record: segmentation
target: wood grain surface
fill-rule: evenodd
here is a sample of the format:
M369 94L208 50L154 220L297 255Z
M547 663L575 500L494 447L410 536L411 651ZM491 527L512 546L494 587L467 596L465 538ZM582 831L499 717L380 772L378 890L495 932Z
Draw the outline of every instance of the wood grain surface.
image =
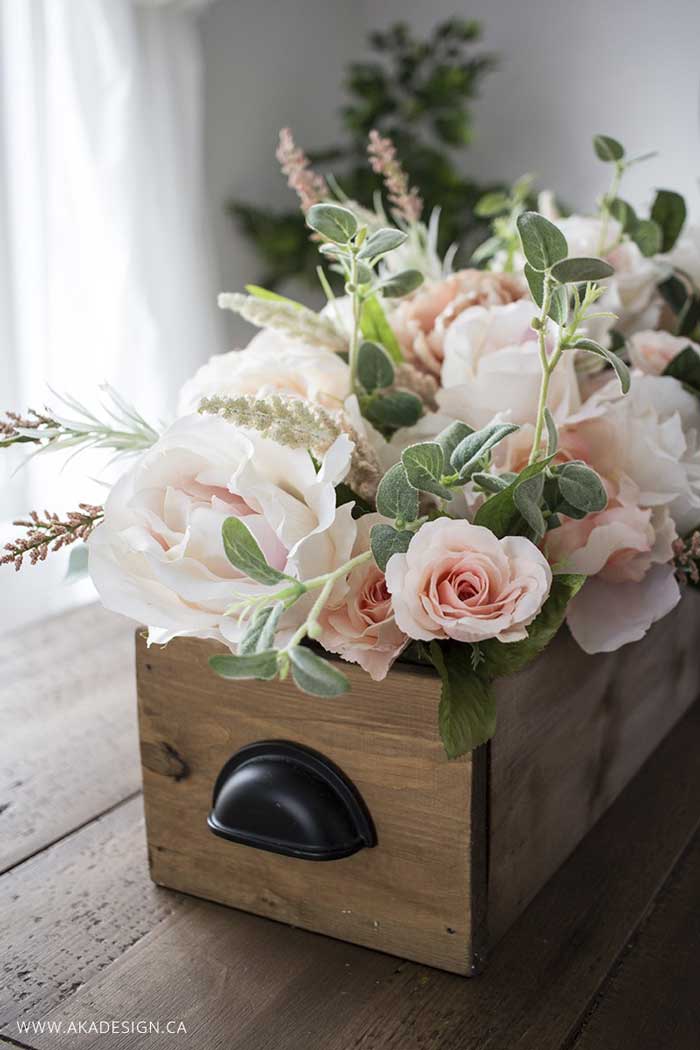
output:
M93 794L91 819L84 778L63 801L61 832L43 834L47 845L0 878L0 1045L45 1050L74 1048L138 1050L396 1050L686 1050L700 1046L696 977L700 966L700 762L700 707L694 706L498 945L485 974L471 981L153 886L148 877L139 799L115 803L105 812L103 798ZM55 703L70 719L74 694L84 694L95 660L104 659L106 642L99 633L88 643L96 613L93 608L65 620L63 644L56 623L49 628L59 652L79 630L85 645L56 690ZM17 1020L40 1022L183 1020L188 1032L175 1038L164 1033L75 1036L64 1032L18 1033ZM103 727L96 707L89 704L84 715L84 750L95 748ZM99 769L104 782L118 782L123 754L115 747ZM45 624L24 634L27 652L35 652L48 633ZM50 688L52 670L48 664L34 686L40 695ZM29 796L19 823L33 820ZM12 681L5 676L3 687L12 694ZM113 620L113 641L122 628ZM34 726L40 740L46 729Z

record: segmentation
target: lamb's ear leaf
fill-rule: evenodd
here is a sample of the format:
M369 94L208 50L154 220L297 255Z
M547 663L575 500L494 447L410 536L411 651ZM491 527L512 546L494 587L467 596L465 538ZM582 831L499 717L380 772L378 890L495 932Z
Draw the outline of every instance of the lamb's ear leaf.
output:
M629 391L631 380L629 368L619 355L593 340L586 338L579 338L572 348L585 351L591 353L604 359L612 366L617 376L622 393L626 393Z
M228 559L237 569L256 582L266 585L272 585L291 578L269 565L257 541L242 520L234 517L229 517L223 522L222 533L224 550Z
M221 677L227 679L255 679L270 680L275 678L277 674L277 652L273 649L260 652L237 655L218 654L209 658L209 666Z
M460 757L494 736L496 726L496 705L490 682L473 669L471 661L471 647L453 642L441 643L432 641L429 648L430 657L442 680L441 696L438 713L439 732L448 758L453 759Z
M241 656L268 650L274 647L274 637L284 606L281 601L276 604L259 609L254 616L244 636L239 643L238 651Z
M319 656L306 646L297 646L288 651L292 667L292 676L295 683L302 691L311 695L326 698L338 696L348 691L349 685L347 677L330 663Z

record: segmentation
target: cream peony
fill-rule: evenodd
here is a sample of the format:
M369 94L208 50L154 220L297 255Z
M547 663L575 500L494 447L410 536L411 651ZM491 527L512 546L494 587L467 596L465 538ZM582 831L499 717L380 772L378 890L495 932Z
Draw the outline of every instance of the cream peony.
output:
M476 643L492 638L508 643L526 638L528 626L537 616L549 593L552 577L550 567L541 552L526 538L509 536L500 540L489 530L466 521L441 518L424 525L413 538L406 553L392 555L387 566L386 578L398 626L412 638L422 640L453 638L459 642Z
M287 394L318 403L327 408L339 409L349 393L349 368L340 357L328 350L287 340L268 328L258 333L244 349L213 356L183 387L179 397L178 414L183 415L196 410L202 398L206 396L229 396L248 395L263 396L273 393Z
M506 304L522 299L527 295L527 287L522 279L510 274L465 269L457 272L444 279L426 281L414 294L400 302L391 315L391 323L408 361L436 377L440 377L446 335L451 325L462 312L474 306L487 307Z
M389 669L408 641L406 634L396 625L390 596L383 573L372 560L355 568L348 577L345 593L338 592L335 602L324 609L320 621L322 631L318 639L325 649L341 656L344 660L359 664L376 682L384 679ZM369 536L372 526L388 520L377 514L368 514L358 520L357 539L352 553L353 557L369 549Z
M638 332L629 338L629 350L631 362L644 373L657 376L662 375L669 363L685 348L690 347L700 355L700 345L685 337L676 336L664 331L652 331Z
M531 301L522 301L490 308L474 307L461 314L450 327L445 342L445 357L442 370L443 389L438 393L438 403L441 411L476 428L484 427L500 412L516 423L535 422L541 381L541 369L535 331L530 327L536 308ZM549 406L556 418L563 418L579 407L580 399L572 354L565 354L553 374L549 394Z
M239 573L226 559L221 536L222 523L229 515L244 519L272 566L303 580L332 570L348 560L357 533L350 504L337 508L334 487L346 476L353 444L342 434L330 448L318 474L306 450L282 447L251 432L243 432L216 416L192 415L177 420L127 474L116 483L106 502L104 520L89 540L89 570L105 607L149 625L149 641L163 643L180 634L218 639L234 648L244 629L224 613L236 595L265 592L265 588ZM306 598L291 608L282 625L291 629L304 619Z

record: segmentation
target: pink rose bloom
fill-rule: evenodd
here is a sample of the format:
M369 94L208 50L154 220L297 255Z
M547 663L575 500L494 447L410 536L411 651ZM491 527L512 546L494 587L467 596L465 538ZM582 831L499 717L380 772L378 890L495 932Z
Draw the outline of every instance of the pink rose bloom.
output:
M686 347L690 347L700 355L700 345L685 337L678 337L664 331L644 331L635 334L629 340L630 358L632 363L644 373L658 376L662 375L669 363Z
M406 553L392 555L387 567L386 582L391 593L397 625L412 638L426 641L449 638L465 643L476 643L492 638L507 643L527 638L527 627L539 613L549 593L552 577L551 569L541 552L527 538L510 536L500 540L489 530L466 521L442 518L424 525L414 537Z
M444 341L446 333L455 318L465 310L475 306L489 307L511 303L527 296L527 287L521 278L511 274L466 269L457 272L442 280L428 280L411 296L401 301L391 317L391 323L408 361L417 367L439 378L444 354Z
M341 656L344 660L358 664L376 681L383 680L392 664L409 641L408 637L396 624L384 573L371 561L355 568L348 577L347 590L342 596L342 602L324 610L320 620L322 632L318 639L325 649ZM369 549L369 535L372 525L389 521L376 513L362 516L358 523L358 533L352 557Z

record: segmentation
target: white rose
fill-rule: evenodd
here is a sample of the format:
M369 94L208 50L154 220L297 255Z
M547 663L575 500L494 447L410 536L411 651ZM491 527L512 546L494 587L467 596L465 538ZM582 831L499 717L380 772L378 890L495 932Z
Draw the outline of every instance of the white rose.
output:
M328 450L318 474L306 450L285 448L253 432L241 431L217 416L193 415L178 419L113 488L105 504L105 519L89 540L89 570L105 607L149 625L149 641L161 643L182 635L219 639L234 648L243 633L235 618L223 615L237 594L257 594L267 590L236 570L225 556L221 533L223 521L230 516L243 518L272 566L302 580L333 570L349 559L357 529L348 504L336 509L335 486L347 475L353 443L342 434ZM304 600L291 608L282 625L292 630L304 617Z
M700 226L696 225L685 228L670 253L662 257L671 265L686 273L696 286L700 286Z
M665 331L642 331L631 336L628 343L631 362L643 372L653 375L661 375L672 360L682 351L688 347L692 348L696 353L700 354L700 346L686 337L675 336Z
M500 413L508 413L509 418L518 423L535 422L542 378L536 335L530 324L537 308L530 301L522 300L502 306L470 308L458 316L447 331L442 376L443 387L437 398L440 410L452 418L460 419L476 428L484 426ZM552 377L548 403L554 415L562 418L578 408L580 401L572 354L564 354Z
M179 397L178 414L183 415L196 410L202 398L206 396L231 396L248 395L263 396L273 393L289 394L335 409L342 408L343 401L349 394L349 369L344 361L329 350L286 340L268 328L257 334L245 349L213 356L183 387Z

